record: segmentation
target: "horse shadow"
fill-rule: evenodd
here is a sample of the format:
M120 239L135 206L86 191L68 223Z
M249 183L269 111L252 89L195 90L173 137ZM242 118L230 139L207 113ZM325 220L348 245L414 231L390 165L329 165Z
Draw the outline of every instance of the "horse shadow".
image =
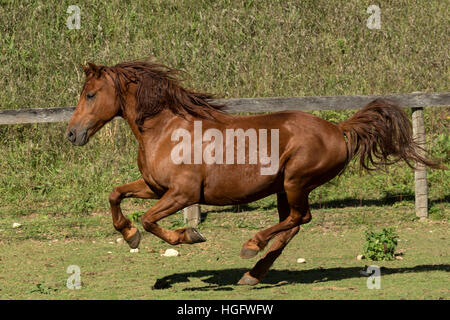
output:
M299 283L303 284L320 283L325 283L329 281L337 281L347 279L364 277L360 272L365 270L361 267L348 267L338 268L318 268L306 270L270 270L260 285L251 288L257 290L267 288ZM232 291L237 282L240 278L248 269L240 268L231 268L233 269L213 270L198 270L194 272L177 273L158 279L155 283L152 289L167 289L178 283L189 283L191 278L196 278L206 283L206 286L185 288L182 291ZM381 267L381 275L427 272L434 271L443 271L450 272L450 264L439 264L437 265L419 265L411 267L390 268L386 267Z
M328 209L334 209L346 207L360 207L383 206L391 206L402 201L414 201L415 197L414 193L408 193L404 194L396 193L386 193L384 197L377 199L360 199L349 197L334 200L318 201L314 201L310 203L310 208L313 210ZM209 214L222 213L239 212L272 211L277 209L277 203L275 199L266 203L261 203L253 202L239 205L220 207L213 207L215 206L206 207L202 212L202 221L206 220ZM429 207L431 208L444 202L446 203L450 202L450 195L445 195L438 199L429 199Z

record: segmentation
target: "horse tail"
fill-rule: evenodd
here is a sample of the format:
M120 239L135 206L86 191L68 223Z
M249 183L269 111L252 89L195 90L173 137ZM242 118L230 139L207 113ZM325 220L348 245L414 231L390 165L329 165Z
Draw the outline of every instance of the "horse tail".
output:
M411 124L407 116L400 106L391 100L383 99L376 99L360 110L347 120L340 123L338 126L344 133L347 139L348 162L354 157L359 155L360 169L373 170L381 166L383 167L397 162L403 160L412 168L414 168L414 162L419 163L432 168L443 168L443 166L437 162L427 159L424 155L424 149L417 144L413 138Z

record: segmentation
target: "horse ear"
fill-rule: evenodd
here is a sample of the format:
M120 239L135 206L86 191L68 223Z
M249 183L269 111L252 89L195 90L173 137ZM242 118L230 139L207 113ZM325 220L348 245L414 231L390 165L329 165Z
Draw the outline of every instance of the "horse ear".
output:
M84 71L86 76L88 76L91 71L90 67L83 65L80 66L82 67Z
M89 69L90 71L88 72L93 72L96 77L99 77L100 75L100 66L95 65L94 63L88 62Z

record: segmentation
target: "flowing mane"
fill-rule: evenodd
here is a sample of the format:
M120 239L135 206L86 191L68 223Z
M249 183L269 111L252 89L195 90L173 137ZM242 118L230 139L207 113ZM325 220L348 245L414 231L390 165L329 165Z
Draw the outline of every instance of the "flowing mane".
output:
M216 110L220 111L225 106L209 101L215 97L211 94L198 92L188 89L183 88L180 84L179 74L180 70L174 69L161 64L152 63L145 61L131 61L117 64L111 67L102 67L99 71L103 70L110 75L116 75L113 77L115 88L121 105L122 111L125 104L125 94L130 83L137 83L136 100L136 110L137 114L136 121L137 125L141 127L147 117L153 116L165 109L170 109L173 113L183 117L187 114L200 118L209 119L215 119L210 111Z

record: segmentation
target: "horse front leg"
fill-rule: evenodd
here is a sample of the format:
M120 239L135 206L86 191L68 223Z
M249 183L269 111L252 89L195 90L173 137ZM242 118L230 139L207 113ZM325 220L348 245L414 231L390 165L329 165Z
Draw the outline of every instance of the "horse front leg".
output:
M121 233L128 244L133 249L138 247L140 242L141 237L137 228L133 226L131 221L123 215L120 206L121 201L126 198L158 199L159 198L148 186L143 179L139 179L130 183L116 187L111 193L109 197L114 228Z
M168 243L172 245L183 244L192 244L206 241L205 237L195 228L182 228L175 230L169 230L162 227L157 224L158 221L186 207L196 203L198 197L192 194L192 189L188 192L184 192L174 189L169 189L161 198L158 202L143 215L141 220L143 226L146 231L150 232Z

